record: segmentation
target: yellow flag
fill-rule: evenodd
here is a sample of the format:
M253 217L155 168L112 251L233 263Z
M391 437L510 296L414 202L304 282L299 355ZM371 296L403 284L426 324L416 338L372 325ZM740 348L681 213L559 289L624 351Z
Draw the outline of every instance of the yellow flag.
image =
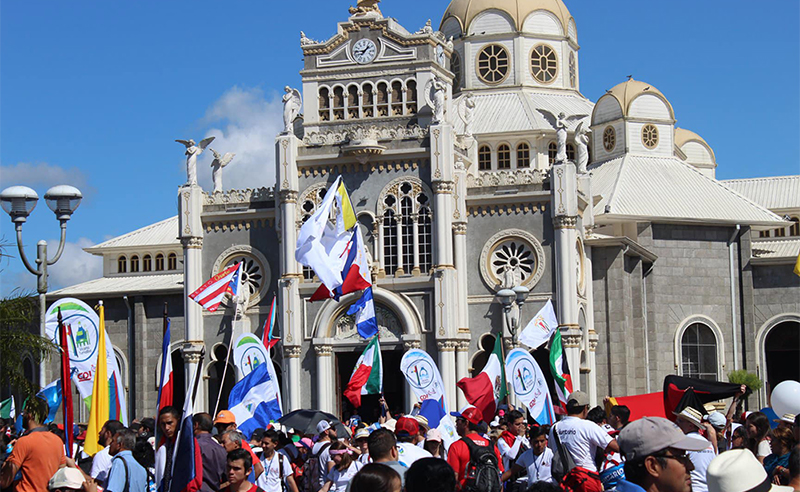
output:
M795 264L793 272L797 275L800 276L800 254L798 254L798 257Z
M106 334L104 320L104 308L101 301L99 308L99 329L98 352L91 402L90 415L86 435L84 450L87 454L93 456L103 448L98 442L98 435L104 424L109 419L110 407L109 382L107 364L106 341Z
M344 230L350 230L356 225L356 216L349 197L343 182L341 182L337 190L337 201L339 205L339 219L344 225Z

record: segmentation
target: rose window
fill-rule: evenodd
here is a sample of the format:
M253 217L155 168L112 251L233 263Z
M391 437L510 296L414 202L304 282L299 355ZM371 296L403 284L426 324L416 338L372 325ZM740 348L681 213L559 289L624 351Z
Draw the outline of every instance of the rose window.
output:
M530 59L531 71L532 75L538 82L546 84L552 83L555 79L558 71L558 62L556 52L548 45L541 44L534 47L531 51Z
M513 280L512 285L518 285L524 282L533 272L536 266L536 258L533 252L522 241L516 240L510 240L502 243L496 247L491 256L491 263L492 271L496 277L503 283L507 283Z
M243 296L248 299L252 299L260 293L264 285L264 276L263 267L257 259L245 254L233 255L228 259L222 269L230 267L239 262L243 262L243 268L241 280L243 291Z

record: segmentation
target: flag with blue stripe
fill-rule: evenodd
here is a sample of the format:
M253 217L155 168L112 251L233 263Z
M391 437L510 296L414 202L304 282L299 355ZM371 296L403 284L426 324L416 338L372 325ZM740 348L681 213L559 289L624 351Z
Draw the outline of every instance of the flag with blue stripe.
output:
M348 316L355 314L356 327L360 336L368 340L378 333L378 326L376 318L373 297L372 288L370 287L364 290L360 299L350 306L347 312Z
M43 424L49 424L55 420L57 413L61 406L62 398L61 380L57 379L41 389L37 396L47 402L49 409L48 415Z
M282 416L282 412L279 401L279 388L278 383L271 375L267 364L259 364L254 370L233 387L229 397L228 408L235 416L238 430L249 440L254 430L258 428L266 428L270 422L276 421Z

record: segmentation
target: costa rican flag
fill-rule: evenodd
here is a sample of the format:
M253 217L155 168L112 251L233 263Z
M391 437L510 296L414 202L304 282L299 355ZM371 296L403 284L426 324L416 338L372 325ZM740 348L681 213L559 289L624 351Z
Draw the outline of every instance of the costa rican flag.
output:
M221 303L226 293L230 294L231 298L237 296L241 285L242 262L240 262L217 274L195 291L188 296L193 300L211 312L216 311Z
M170 351L171 338L170 331L170 322L167 318L167 328L164 334L162 345L162 364L158 394L158 411L167 406L171 406L173 402L173 391L174 381L172 363Z
M188 388L192 391L186 395L180 427L178 431L173 453L171 480L169 487L169 492L196 492L200 490L203 482L203 470L201 452L193 430L194 401L196 394L202 366L202 358Z

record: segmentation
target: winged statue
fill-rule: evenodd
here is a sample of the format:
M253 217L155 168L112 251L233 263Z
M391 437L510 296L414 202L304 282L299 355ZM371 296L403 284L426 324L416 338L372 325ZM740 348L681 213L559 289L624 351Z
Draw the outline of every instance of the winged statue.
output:
M196 164L197 158L216 137L212 136L204 139L197 145L193 139L184 140L176 139L175 141L182 144L187 148L185 154L187 157L187 184L197 184L197 179Z
M562 112L557 116L550 111L539 108L538 111L540 112L556 131L557 139L557 153L555 162L566 162L567 160L566 150L567 128L572 122L581 120L589 116L585 114L567 116Z
M285 94L282 99L284 107L283 109L284 127L284 133L292 133L294 121L299 114L302 100L299 90L287 86L284 88Z
M212 148L208 147L214 157L214 158L211 164L212 170L213 192L222 192L222 169L229 164L236 154L228 152L223 155L220 154Z
M577 155L577 171L582 174L587 172L587 167L589 159L588 151L589 135L591 131L588 127L588 121L584 120L578 123L578 125L575 131L574 139L575 139Z

